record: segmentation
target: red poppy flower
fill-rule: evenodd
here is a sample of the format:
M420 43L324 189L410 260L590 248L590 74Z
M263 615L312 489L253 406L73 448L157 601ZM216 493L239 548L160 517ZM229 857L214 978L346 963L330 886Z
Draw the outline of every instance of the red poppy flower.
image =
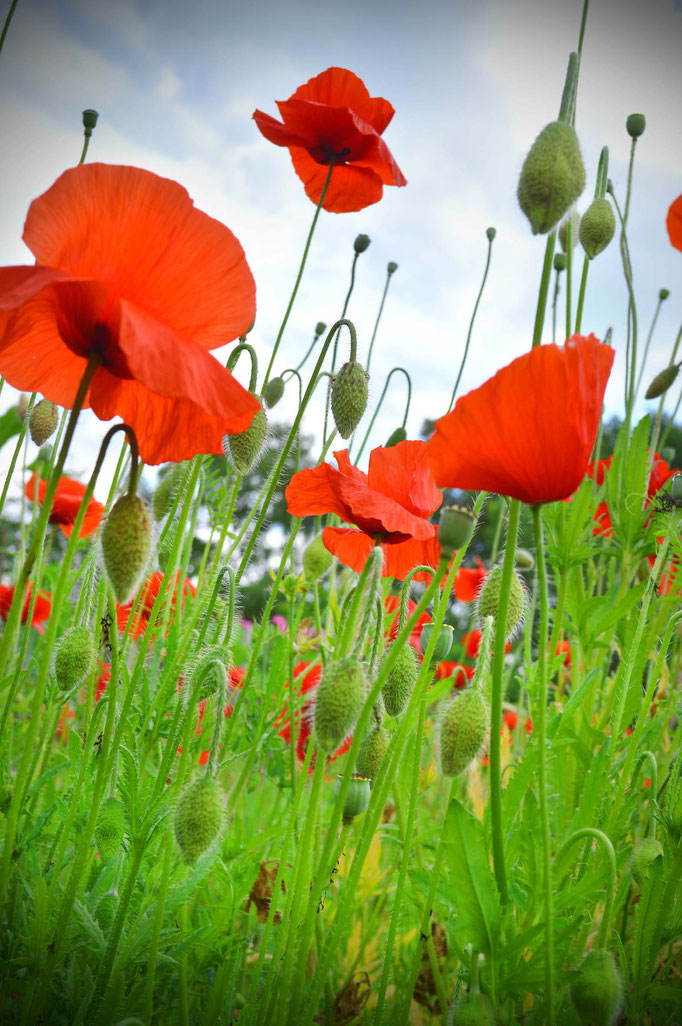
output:
M105 693L110 680L110 664L105 662L100 665L100 674L96 683L95 698L95 703L99 702Z
M229 229L196 209L184 187L141 169L91 163L68 170L29 209L23 239L36 257L36 265L0 269L0 373L19 390L37 391L60 406L71 408L89 356L100 359L84 404L103 421L119 415L135 430L142 460L152 464L186 459L198 453L222 453L222 436L247 429L259 404L209 352L247 332L255 317L255 285L242 248Z
M604 393L615 354L592 335L586 338L575 334L563 347L552 344L538 346L500 370L482 386L459 399L452 412L437 420L435 433L428 442L428 457L437 482L441 487L488 490L533 504L564 499L576 490L585 473L601 417Z
M442 503L442 494L436 486L426 461L426 442L405 440L390 448L378 447L370 454L368 475L350 464L348 449L334 453L340 470L325 464L295 474L285 492L290 513L295 516L335 513L345 522L355 524L355 529L326 527L322 536L325 547L343 563L357 572L361 571L375 543L380 543L384 553L383 575L403 579L417 564L436 566L439 556L436 528L427 519Z
M276 101L283 123L259 110L254 111L253 117L261 133L273 144L288 147L296 173L302 181L307 195L315 204L319 203L331 159L334 165L323 205L324 209L336 213L360 210L382 199L383 185L405 186L406 180L381 136L393 117L394 109L384 98L371 98L362 80L346 69L332 67L299 87L287 101Z
M455 596L459 601L466 602L470 602L476 599L489 572L484 567L480 558L477 559L478 568L460 568L455 576L454 587L454 592Z
M682 194L671 204L667 216L666 225L671 244L679 250L682 250Z
M51 523L58 524L66 537L70 537L87 486L69 477L61 477L58 483L49 520ZM103 504L91 497L79 534L80 538L88 537L96 531L100 523L104 510ZM41 478L37 480L35 471L26 484L25 493L29 500L35 501L37 483L37 501L42 505L47 487L46 481Z
M601 486L605 481L607 472L611 466L613 457L612 455L605 459L601 459L597 461L596 466L594 461L590 461L587 466L586 472L586 476L595 480L595 465L596 467L596 485Z
M236 700L237 694L241 689L246 675L245 669L241 667L230 666L228 672L228 699L224 709L224 717L230 717Z
M613 526L607 501L598 504L593 517L595 524L592 531L593 535L609 538L613 536Z
M465 634L462 638L462 643L467 657L473 659L479 655L480 645L482 638L482 632L476 629L473 629ZM511 652L511 641L505 642L505 653Z
M145 634L150 621L155 601L160 591L164 576L161 572L155 572L145 583L142 587L142 594L131 624L130 635L134 640ZM124 634L138 596L130 602L123 605L117 605L117 623L120 632ZM196 590L187 577L182 589L181 609L184 605L184 598L196 595ZM180 571L176 571L176 584L172 591L170 619L177 605Z
M315 699L322 672L321 666L301 662L294 667L294 683L296 687L295 700L305 696L301 706L297 700L294 712L294 729L296 733L295 749L297 760L304 762L309 740L313 727ZM274 724L279 727L278 734L289 744L291 740L291 719L288 706L285 706ZM352 743L353 735L349 734L336 751L328 758L333 761L347 752ZM314 757L308 770L312 771L314 764Z
M670 468L666 460L657 453L654 455L654 460L647 487L647 498L652 499L665 485L669 479L679 472L679 468Z
M570 642L566 639L565 639L558 642L556 646L555 653L556 656L562 656L564 666L569 667L571 666L571 655Z
M385 598L385 607L390 616L390 626L387 632L390 641L396 640L399 632L400 606L400 597L390 595ZM409 644L421 655L421 635L423 627L431 621L431 617L425 610L420 616L409 636ZM408 599L406 615L408 620L416 608L416 603Z
M466 665L451 661L443 661L437 664L436 673L436 679L442 680L453 678L452 682L454 687L460 689L464 687L474 677L475 669Z
M31 620L31 624L40 634L44 633L43 623L49 618L51 611L50 594L43 592L39 592L36 599ZM14 586L0 585L0 618L6 621L14 595ZM32 593L32 586L30 582L26 585L24 593L25 598L21 616L22 623L27 624Z

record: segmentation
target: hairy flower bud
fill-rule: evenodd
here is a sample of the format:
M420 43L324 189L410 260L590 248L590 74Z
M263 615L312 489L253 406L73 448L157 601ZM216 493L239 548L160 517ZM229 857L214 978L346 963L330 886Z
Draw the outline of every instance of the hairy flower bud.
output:
M442 720L440 732L440 744L441 766L443 774L447 776L456 776L462 772L480 752L485 743L489 728L490 712L485 697L477 687L460 691L447 707Z
M81 683L91 669L94 659L94 646L90 632L84 626L78 625L66 631L58 645L55 657L55 672L57 683L60 689L66 691Z
M623 995L623 987L620 975L611 955L603 950L592 950L586 955L578 969L576 977L569 987L570 995L581 1026L610 1026L621 1004Z
M356 817L364 812L369 804L370 794L370 780L355 772L351 779L349 788L344 802L342 822L346 825L351 824ZM334 790L335 797L338 793L342 778L338 777Z
M366 409L368 397L368 375L357 361L349 361L341 367L334 379L331 390L331 407L336 427L342 438L349 438L358 425Z
M176 840L182 852L183 861L190 866L201 856L216 838L223 824L224 812L223 792L214 778L205 776L189 784L180 797L176 812L174 828Z
M152 536L152 518L150 509L146 501L134 495L126 494L118 499L110 511L102 529L101 540L104 565L118 603L126 603L133 593L144 571L150 551Z
M360 254L366 251L370 245L371 241L369 237L365 234L358 234L354 241L354 249L355 253Z
M46 399L41 399L32 409L29 418L29 430L32 441L38 446L42 446L52 435L57 427L59 414L57 406L53 403Z
M254 416L252 422L244 432L226 436L226 455L228 451L234 467L240 474L247 474L256 461L264 445L267 433L267 421L265 413L261 406Z
M470 536L476 523L476 516L468 507L461 505L450 505L444 507L441 512L438 527L437 537L442 551L442 556L450 560L458 549L464 545Z
M176 493L184 477L187 464L183 462L175 465L160 478L152 501L154 517L157 522L161 521L170 511L174 503Z
M95 840L101 857L106 860L114 856L120 848L127 828L127 820L125 808L122 802L115 798L111 797L105 800L100 807L95 830Z
M192 671L191 678L191 684L192 690L197 682L201 681L197 702L206 701L215 694L222 680L223 675L220 670L220 664L224 667L226 677L230 663L230 655L228 650L220 645L213 645L203 650Z
M278 376L271 379L267 384L263 392L263 396L264 404L270 409L274 407L281 399L284 393L285 387L285 383L282 377Z
M674 364L668 366L654 377L647 389L645 395L645 400L650 400L658 398L664 394L670 388L677 378L681 364Z
M103 895L100 899L95 910L95 917L105 937L107 936L113 925L118 908L119 900L118 894L114 889Z
M415 653L408 643L398 650L395 662L383 686L382 691L386 712L392 716L398 716L403 710L413 692L418 673ZM394 642L387 650L386 659L393 648Z
M389 745L389 736L383 727L375 726L365 737L361 744L356 765L356 770L358 774L369 779L372 786L377 777Z
M517 192L519 203L530 222L534 234L549 232L558 222L581 194L585 186L585 173L577 137L572 125L556 120L545 127L534 142L523 164Z
M628 116L626 120L626 129L631 138L634 139L638 138L643 135L646 127L646 120L645 115L638 113L633 113Z
M609 200L605 198L595 198L582 216L579 229L579 239L587 256L591 260L608 246L614 237L616 226L615 216Z
M354 657L345 657L329 664L323 672L318 686L314 711L314 731L316 740L320 748L327 752L334 752L354 728L366 697L367 685L365 674L362 664Z
M384 448L390 448L407 439L407 433L404 427L397 427L389 437L384 446Z
M322 534L317 534L308 544L304 550L302 558L304 576L307 583L312 583L319 579L331 568L333 561L333 557L324 544Z
M477 617L482 623L487 616L492 616L496 624L500 602L503 571L502 565L498 565L491 570L486 579L477 600ZM524 587L518 571L512 570L505 636L510 637L523 618L525 597Z

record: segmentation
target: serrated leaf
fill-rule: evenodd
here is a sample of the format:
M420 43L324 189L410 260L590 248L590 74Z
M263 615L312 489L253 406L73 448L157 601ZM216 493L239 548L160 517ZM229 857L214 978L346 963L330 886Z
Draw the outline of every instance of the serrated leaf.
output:
M449 871L456 890L456 909L470 943L479 951L489 955L500 937L501 912L497 890L485 849L482 825L457 799L452 799L446 814L446 837Z

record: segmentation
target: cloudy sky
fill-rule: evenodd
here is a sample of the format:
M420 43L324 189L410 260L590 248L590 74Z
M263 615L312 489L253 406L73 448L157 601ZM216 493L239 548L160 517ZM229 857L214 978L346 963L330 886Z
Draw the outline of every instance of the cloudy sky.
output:
M258 285L258 317L251 339L266 362L292 287L313 210L286 152L264 140L250 117L255 107L276 115L275 99L285 99L303 82L333 64L349 68L364 80L371 94L387 97L397 112L384 137L409 182L406 188L386 188L381 202L357 214L322 214L276 370L299 362L318 319L332 324L344 302L355 234L368 233L373 243L361 258L349 315L358 327L361 358L366 352L390 259L397 262L372 362L372 395L376 402L389 369L399 364L411 372L414 388L408 431L415 438L423 418L445 412L485 262L487 226L497 227L491 270L460 391L469 390L529 347L545 238L534 237L515 199L523 156L544 124L556 118L569 52L576 47L582 4L575 0L465 0L304 2L186 0L20 0L0 60L0 129L4 153L0 216L3 265L33 262L20 237L29 203L80 157L82 108L96 108L101 114L87 159L141 166L184 184L198 207L227 224L241 241ZM665 228L667 207L682 190L679 100L682 90L682 1L592 0L584 46L576 124L589 181L578 210L591 198L600 148L610 146L610 174L620 199L624 193L630 142L623 124L633 110L647 114L647 131L638 144L630 222L630 239L642 336L646 334L661 286L672 292L659 317L646 380L666 364L682 317L682 255L670 246ZM622 411L626 294L616 242L591 267L583 328L601 337L610 325L618 356L607 394L607 412ZM396 374L371 440L379 445L402 420L405 386ZM87 415L69 469L84 475L105 428ZM319 432L320 406L311 409L304 428ZM17 399L7 385L0 396L0 412ZM292 416L289 392L275 414Z

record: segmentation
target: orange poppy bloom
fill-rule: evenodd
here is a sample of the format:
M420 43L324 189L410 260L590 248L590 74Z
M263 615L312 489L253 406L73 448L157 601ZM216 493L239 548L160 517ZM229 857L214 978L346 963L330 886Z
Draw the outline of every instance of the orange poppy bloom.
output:
M436 673L436 678L439 680L452 679L453 686L458 689L465 687L468 682L474 677L475 673L474 668L457 662L449 661L443 661L437 664Z
M255 285L240 243L226 227L195 208L184 187L142 169L93 163L68 169L30 208L22 237L37 259L34 266L0 268L0 373L19 390L37 391L60 406L71 408L90 356L99 360L84 403L103 421L118 415L134 429L143 461L151 464L186 459L198 453L222 453L222 436L246 430L259 407L256 401L209 352L247 332L255 317Z
M44 633L43 623L49 618L51 611L50 595L44 592L38 592L31 620L31 624L40 634ZM15 590L13 586L0 585L0 618L6 620L11 606ZM21 616L22 623L27 624L32 593L32 586L30 582L25 587L25 598Z
M58 483L49 519L50 523L58 524L66 537L70 537L82 501L87 487L76 480L66 477L61 477ZM104 510L103 504L91 497L79 534L80 538L88 537L96 531L100 523ZM36 485L37 487L37 501L42 505L48 485L44 479L37 479L35 471L26 484L25 495L31 501L36 501Z
M679 250L682 250L682 194L671 204L667 216L666 225L671 244Z
M145 634L151 620L152 611L164 579L164 574L158 571L149 577L142 587L142 594L130 627L130 635L134 640ZM120 633L124 633L130 619L137 597L124 605L117 604L117 622ZM182 589L181 608L184 604L184 598L196 595L196 590L188 578L186 578ZM171 618L178 601L178 590L180 571L177 571L175 577L176 584L171 594Z
M460 568L455 576L454 587L454 594L458 601L465 602L470 602L476 600L489 571L485 569L480 558L477 557L476 561L478 565L477 568Z
M354 529L326 527L322 534L324 546L343 563L358 573L362 570L375 544L381 544L384 554L383 575L403 579L417 565L437 565L440 550L436 536L436 527L426 519L442 504L442 494L436 486L426 461L426 442L405 440L390 448L379 447L371 451L367 475L350 463L348 450L334 452L339 470L325 463L295 474L285 492L289 512L295 516L335 513L345 522L356 525Z
M304 184L306 194L315 204L319 203L331 159L334 165L323 204L324 209L336 213L360 210L381 200L384 185L405 186L406 180L381 136L393 117L394 109L384 98L372 98L361 79L345 68L331 67L298 88L287 101L277 101L282 123L257 109L253 115L259 130L270 142L289 149L295 171Z
M483 489L505 495L533 505L563 499L576 490L585 473L601 417L604 394L615 352L595 338L575 335L562 346L543 344L508 364L483 385L459 399L452 411L436 422L436 431L428 443L428 455L438 486L474 490Z

